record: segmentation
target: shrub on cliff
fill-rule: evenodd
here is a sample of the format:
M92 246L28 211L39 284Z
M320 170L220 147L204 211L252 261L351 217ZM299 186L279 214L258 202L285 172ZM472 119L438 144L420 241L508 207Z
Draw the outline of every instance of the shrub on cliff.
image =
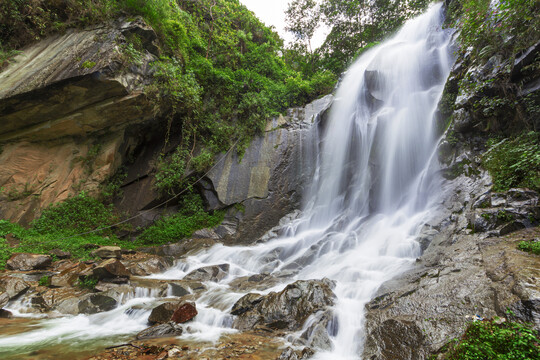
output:
M537 332L528 325L496 318L497 319L474 322L469 325L461 338L453 340L445 346L441 352L442 354L435 355L430 359L451 360L475 360L494 359L531 360L540 359L540 339Z

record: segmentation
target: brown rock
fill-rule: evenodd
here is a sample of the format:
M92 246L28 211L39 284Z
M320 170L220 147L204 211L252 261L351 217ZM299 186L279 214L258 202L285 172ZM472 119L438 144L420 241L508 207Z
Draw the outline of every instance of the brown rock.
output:
M63 251L59 249L54 249L48 252L51 256L55 256L58 259L68 259L72 257L71 253L67 251Z
M56 275L52 276L51 281L51 286L60 287L74 286L79 278L79 274L89 269L91 266L83 263L79 263L65 270Z
M117 259L109 259L100 263L95 267L93 269L89 269L79 274L79 278L93 277L99 280L107 279L122 278L126 279L130 277L130 273L121 262Z
M198 313L198 312L194 303L188 303L186 302L178 307L173 314L170 320L173 322L178 323L184 323L193 319Z
M4 309L0 309L0 318L8 318L6 319L12 318L13 315L12 314L10 311Z
M113 258L117 259L121 259L122 255L122 251L120 247L114 246L104 246L92 251L91 255L94 256L98 257L102 259L109 259Z
M27 271L47 268L47 267L51 265L52 261L51 257L47 255L43 255L23 253L16 253L11 256L6 265L8 269L15 270L23 271Z

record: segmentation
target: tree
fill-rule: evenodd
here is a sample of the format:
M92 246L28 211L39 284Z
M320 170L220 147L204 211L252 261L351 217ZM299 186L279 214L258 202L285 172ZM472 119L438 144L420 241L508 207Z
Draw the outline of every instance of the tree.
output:
M286 13L286 30L292 32L297 40L306 44L309 52L314 53L311 45L311 40L315 32L320 25L321 12L320 12L318 4L316 0L293 0L288 6Z

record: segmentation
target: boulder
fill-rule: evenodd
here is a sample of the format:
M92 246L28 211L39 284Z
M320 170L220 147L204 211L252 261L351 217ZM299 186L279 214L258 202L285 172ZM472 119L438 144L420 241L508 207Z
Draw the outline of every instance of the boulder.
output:
M91 255L103 259L121 259L122 255L122 251L120 247L114 246L103 246L91 252Z
M261 302L264 298L263 295L253 293L249 293L236 302L233 306L231 310L231 315L241 315L250 310L254 308L254 306Z
M179 336L183 333L183 328L179 325L175 323L171 322L167 322L167 323L155 325L142 331L137 334L136 338L137 340L157 338L164 337L170 337Z
M318 311L324 311L330 306L334 305L336 297L332 290L335 285L333 282L327 279L321 280L311 280L307 281L301 280L289 285L282 291L278 293L274 292L264 296L262 299L256 299L253 294L249 294L240 299L233 307L236 313L240 313L234 321L233 327L243 331L249 330L261 325L273 329L299 330L303 325L307 318Z
M30 285L22 279L10 276L5 276L0 279L0 285L8 295L11 300L25 293L30 287Z
M217 265L212 266L202 267L192 271L185 276L183 280L198 281L210 281L217 282L221 280L227 276L230 266L229 264L223 264Z
M151 324L163 324L171 321L175 323L184 323L194 318L198 313L195 304L187 302L182 303L176 302L168 302L160 305L153 309L147 321Z
M70 267L51 277L51 286L57 287L61 287L74 286L79 278L79 274L84 272L91 268L91 266L84 263L79 263Z
M186 302L179 306L175 311L172 316L170 320L175 323L184 323L189 321L193 319L198 313L198 312L194 303L190 303Z
M46 268L51 265L52 261L51 257L47 255L43 255L23 253L14 253L6 263L6 267L11 270L26 271L41 269Z
M4 318L8 319L13 317L13 314L9 311L4 309L0 309L0 318Z
M10 298L8 294L4 290L0 289L0 309L2 308L9 302Z
M152 310L147 321L151 324L162 324L166 323L170 321L172 316L179 307L179 302L168 302L159 305Z
M279 356L276 360L303 360L311 358L315 355L315 352L311 349L312 348L306 347L301 350L296 350L291 347L287 347Z
M172 265L172 261L170 261L163 257L155 256L148 259L140 261L141 260L135 261L136 260L128 261L123 261L123 263L131 274L138 276L145 276L149 275L163 272Z
M120 278L127 280L131 275L129 271L125 267L118 259L109 259L103 261L93 268L85 271L79 274L79 278L93 277L99 280Z
M98 293L94 294L90 294L82 300L78 304L79 313L84 314L93 314L106 311L109 311L113 309L117 306L117 302L114 298Z
M50 251L49 250L49 254L54 257L61 260L62 259L68 259L72 257L71 253L67 251L63 251L59 249L54 249Z

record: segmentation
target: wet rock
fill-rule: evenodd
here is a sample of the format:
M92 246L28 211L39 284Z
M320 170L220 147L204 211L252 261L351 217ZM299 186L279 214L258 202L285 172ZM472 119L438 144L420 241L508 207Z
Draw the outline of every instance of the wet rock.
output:
M49 254L54 257L55 257L58 259L68 259L72 257L71 253L67 251L63 251L59 249L54 249L50 251L49 250Z
M179 306L179 302L168 302L159 305L152 310L147 321L151 324L163 324L171 321L171 318Z
M175 323L184 323L189 321L193 319L198 313L198 312L194 303L186 303L188 302L181 304L174 312L170 320Z
M169 296L174 296L179 297L184 296L190 294L190 292L187 287L177 283L169 283L167 292Z
M159 324L146 329L136 335L137 340L157 338L164 337L171 337L178 336L182 335L183 329L180 325L172 322L168 322L163 324Z
M337 331L337 320L331 310L327 310L323 312L318 312L311 316L306 322L305 327L307 326L306 330L301 334L300 339L304 346L309 346L307 347L323 350L332 350L332 342L330 338L331 335L336 335Z
M210 229L202 229L196 231L192 234L192 238L200 238L209 239L218 240L221 238L214 230Z
M19 278L14 277L10 276L5 276L0 278L0 285L8 295L10 299L14 299L23 294L31 287L28 283Z
M369 358L376 360L410 359L410 360L423 358L419 350L424 344L424 336L420 328L413 322L390 319L385 321L373 332L367 335L367 339L365 345L365 351L373 355Z
M301 350L294 350L293 348L289 347L288 347L279 355L278 360L302 360L312 358L315 354L315 353L311 348L307 347Z
M26 271L41 269L46 268L51 265L52 261L51 257L47 255L43 255L23 253L14 253L6 263L6 267L11 270Z
M79 274L91 269L90 265L83 263L79 263L62 271L58 274L51 276L51 286L60 287L66 287L75 285L79 279Z
M86 270L79 274L79 278L93 277L99 280L111 280L115 278L119 278L125 281L131 276L130 272L126 269L122 262L117 259L109 259L99 263L96 267Z
M0 289L0 309L2 308L9 302L10 298L6 291L2 289Z
M127 261L123 261L123 263L131 274L138 276L147 276L149 275L163 272L172 266L172 262L165 258L156 256L142 261L138 260Z
M185 276L183 280L198 281L209 281L218 282L227 276L230 266L229 264L220 264L222 265L217 265L198 268L198 269L194 270Z
M231 315L241 315L250 310L254 308L254 306L261 302L264 298L263 295L251 293L244 296L236 302L233 306L231 310Z
M246 330L253 329L255 326L262 325L272 329L277 329L296 330L300 329L308 317L318 311L325 310L335 302L335 294L331 291L335 284L327 279L320 280L298 281L289 285L282 291L278 293L271 293L263 297L263 300L254 300L253 294L249 294L239 300L233 308L243 312L234 320L233 327L242 330ZM250 301L243 298L249 296L255 303L250 307Z
M13 315L10 311L3 309L0 308L0 318L4 318L8 319L13 317Z
M114 246L103 246L91 252L91 255L103 259L121 259L122 255L122 251L120 247Z
M99 293L91 294L78 303L79 312L83 314L93 314L106 311L109 311L113 309L117 306L117 302L114 298Z

